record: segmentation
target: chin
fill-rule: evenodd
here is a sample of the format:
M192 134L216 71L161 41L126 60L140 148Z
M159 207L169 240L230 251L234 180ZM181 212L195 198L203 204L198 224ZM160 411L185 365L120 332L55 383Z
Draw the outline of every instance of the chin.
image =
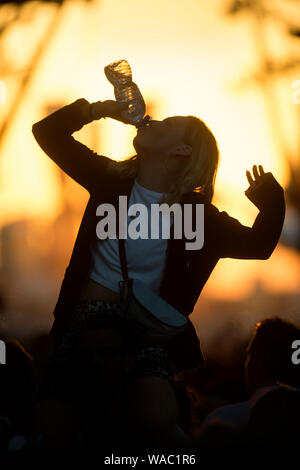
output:
M142 153L144 149L145 151L146 149L145 145L141 144L140 140L140 136L138 134L133 140L133 146L137 154L138 153Z
M137 137L139 136L135 136L132 143L133 143L133 146L136 152L138 153L138 149L139 145L138 146Z

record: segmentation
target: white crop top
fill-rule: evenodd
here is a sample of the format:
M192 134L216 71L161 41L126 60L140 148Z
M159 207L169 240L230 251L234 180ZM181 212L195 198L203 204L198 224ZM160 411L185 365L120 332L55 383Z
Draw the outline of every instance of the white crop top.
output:
M157 293L159 293L161 283L165 264L168 239L163 239L161 231L162 219L161 213L159 219L159 239L151 239L151 203L157 204L163 195L145 188L135 181L130 196L128 203L128 209L132 203L143 203L148 208L148 239L132 239L128 236L125 240L125 244L128 273L130 278L138 279L143 282L151 289ZM91 279L116 292L119 293L119 281L122 280L122 275L119 256L118 239L108 238L104 240L97 239L91 248L92 258L92 263L89 275ZM129 222L135 218L135 216L127 216L127 228ZM169 225L173 223L172 216Z

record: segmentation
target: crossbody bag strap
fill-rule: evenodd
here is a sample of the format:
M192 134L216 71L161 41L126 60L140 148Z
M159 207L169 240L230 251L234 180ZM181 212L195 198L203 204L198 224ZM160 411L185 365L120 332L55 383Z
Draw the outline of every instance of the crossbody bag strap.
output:
M126 259L125 244L125 240L123 239L118 238L119 252L120 261L121 265L123 280L128 280L128 272Z

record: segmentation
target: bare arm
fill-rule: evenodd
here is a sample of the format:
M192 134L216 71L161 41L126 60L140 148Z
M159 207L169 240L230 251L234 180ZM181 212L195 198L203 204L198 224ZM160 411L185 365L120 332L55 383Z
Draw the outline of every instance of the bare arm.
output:
M101 156L89 149L88 147L74 139L72 135L74 132L79 130L85 125L94 120L103 117L109 117L118 118L112 113L107 111L107 103L114 103L114 110L118 103L110 101L98 102L90 104L86 99L82 98L72 103L61 108L32 126L32 131L35 138L39 145L50 158L67 174L90 192L94 191L99 185L107 183L107 179L106 167L110 159L104 156Z
M227 257L241 259L266 259L270 257L278 242L281 232L285 215L285 205L284 192L282 188L271 173L265 173L260 165L260 173L258 173L257 168L253 167L254 180L248 171L247 175L250 186L245 192L248 198L257 206L260 211L256 218L252 227L243 226L237 219L231 217L225 212L221 212L217 211L217 245L220 257Z

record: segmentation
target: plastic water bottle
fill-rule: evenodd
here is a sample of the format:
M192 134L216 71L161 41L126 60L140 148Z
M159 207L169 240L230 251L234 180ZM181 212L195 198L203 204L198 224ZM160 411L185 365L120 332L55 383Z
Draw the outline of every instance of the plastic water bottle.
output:
M104 68L105 75L114 87L114 94L117 101L128 103L128 108L121 113L124 118L132 122L132 124L138 127L145 125L151 119L148 115L144 117L145 113L145 103L142 95L137 85L132 80L132 72L129 64L125 59L116 61L108 65Z

